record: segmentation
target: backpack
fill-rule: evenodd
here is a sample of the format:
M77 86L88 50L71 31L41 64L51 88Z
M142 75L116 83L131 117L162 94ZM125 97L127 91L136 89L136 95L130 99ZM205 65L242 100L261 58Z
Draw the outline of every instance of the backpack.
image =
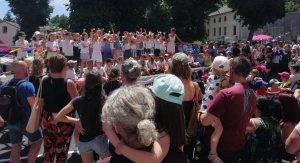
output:
M3 88L0 95L0 116L6 121L10 121L15 122L19 121L22 117L23 112L23 108L20 106L17 95L17 90L18 86L24 82L25 82L24 80L20 80L20 81L16 83L14 82L7 82Z

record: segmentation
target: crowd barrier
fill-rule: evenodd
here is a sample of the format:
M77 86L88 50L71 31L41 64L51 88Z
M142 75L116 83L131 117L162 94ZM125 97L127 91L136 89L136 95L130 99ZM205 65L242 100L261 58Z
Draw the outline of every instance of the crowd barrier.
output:
M161 75L163 74L156 74L154 75L147 76L143 76L138 80L138 84L145 87L152 86L154 81L157 76ZM201 67L197 68L192 68L194 79L199 78L198 70L199 71L203 71L201 70L205 69L205 67ZM197 75L198 77L196 77Z

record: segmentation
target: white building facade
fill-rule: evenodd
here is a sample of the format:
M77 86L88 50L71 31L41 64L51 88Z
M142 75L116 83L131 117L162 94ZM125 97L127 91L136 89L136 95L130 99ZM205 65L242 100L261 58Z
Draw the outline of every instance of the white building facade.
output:
M220 8L219 9L219 10L210 14L209 15L209 20L207 26L206 24L207 36L207 40L212 41L224 41L229 42L236 41L240 41L244 42L247 41L249 31L247 27L242 27L242 23L238 22L239 16L237 16L228 6L224 6Z
M20 26L16 23L7 21L4 21L0 22L0 40L2 40L4 44L4 45L9 46L14 46L13 39L13 38L16 34L19 29L20 31Z

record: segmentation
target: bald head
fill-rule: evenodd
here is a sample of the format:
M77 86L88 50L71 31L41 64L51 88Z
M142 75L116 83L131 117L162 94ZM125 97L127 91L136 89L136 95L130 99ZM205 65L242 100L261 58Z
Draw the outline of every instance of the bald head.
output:
M28 67L26 63L23 61L16 61L15 63L14 61L13 68L15 74L15 78L25 78L27 75L27 67Z

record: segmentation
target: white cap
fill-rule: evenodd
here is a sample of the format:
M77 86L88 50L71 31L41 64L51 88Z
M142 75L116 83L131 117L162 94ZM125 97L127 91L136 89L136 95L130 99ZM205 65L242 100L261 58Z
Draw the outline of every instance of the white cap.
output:
M215 57L213 62L212 65L213 68L218 70L225 71L229 71L230 67L230 62L226 57L222 56L219 56Z
M297 49L300 47L297 45L293 45L292 50Z
M39 35L41 35L41 32L37 31L34 33L34 36Z

